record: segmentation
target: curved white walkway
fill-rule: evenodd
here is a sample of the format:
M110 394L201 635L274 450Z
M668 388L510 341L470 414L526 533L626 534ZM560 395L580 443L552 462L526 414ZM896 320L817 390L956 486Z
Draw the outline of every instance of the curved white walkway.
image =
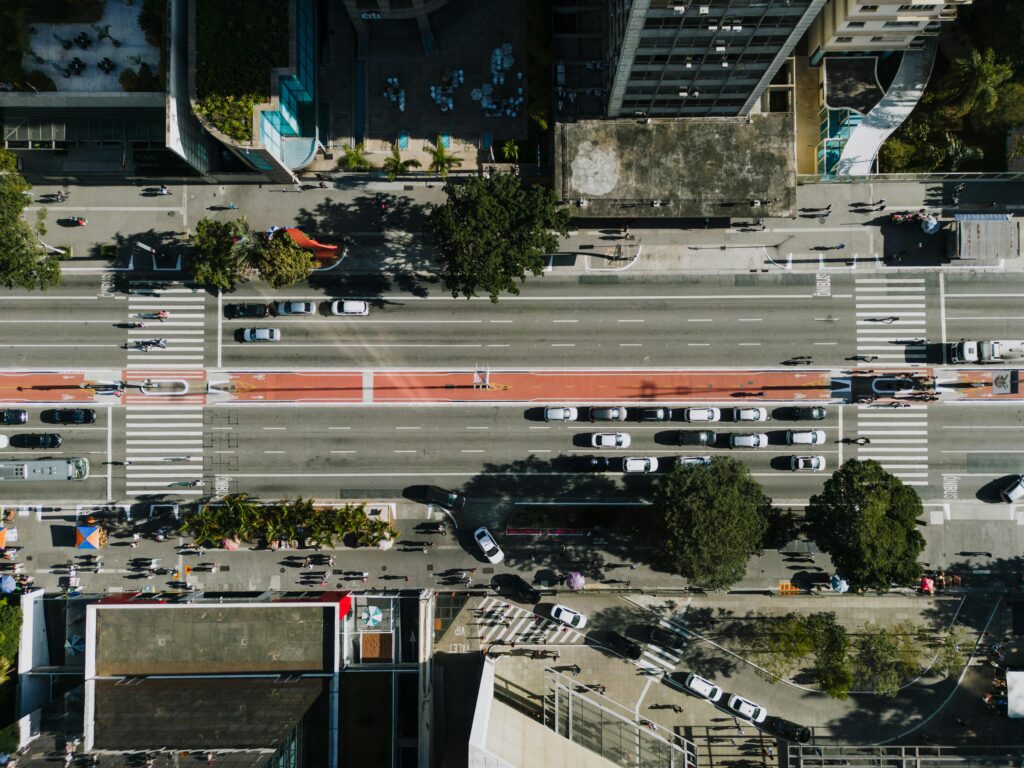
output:
M921 50L905 52L899 68L892 84L885 95L854 129L846 143L837 165L836 174L841 175L870 175L876 156L883 142L906 120L921 98L929 80L937 49L936 41L932 37Z

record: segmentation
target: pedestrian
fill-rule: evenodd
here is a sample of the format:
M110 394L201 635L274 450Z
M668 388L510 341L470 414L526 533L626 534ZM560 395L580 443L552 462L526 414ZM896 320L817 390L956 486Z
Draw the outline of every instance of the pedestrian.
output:
M407 575L404 576L404 581L408 583L410 579L411 578Z
M306 556L303 561L303 569L312 569L313 565L312 557Z
M671 708L673 712L678 714L683 712L684 711L683 707L677 704L672 704Z
M840 243L835 247L837 251L838 250L845 250L847 246L846 245L845 243Z
M886 202L884 198L883 198L878 201L876 208L879 212L885 210L886 206Z
M629 566L630 570L634 571L637 570L637 565L635 564L630 564Z
M571 675L575 677L579 675L581 671L581 666L574 664L569 667L569 671Z
M335 556L331 555L328 559L328 566L333 567L335 563Z
M237 209L237 205L233 202L229 202L226 207L230 210L234 210Z
M136 532L132 534L132 540L130 544L131 548L138 548L140 541L140 534Z
M823 209L822 210L824 211L826 215L830 214L832 210L832 204L830 203Z
M625 582L624 580L624 585L627 589L628 588L631 586L631 582L630 580L626 580Z
M321 579L321 580L319 585L322 587L326 586L328 582L326 575Z
M514 649L516 646L516 640L515 642L514 640L510 642L510 647Z
M825 210L822 214L822 220L827 220L831 215L831 209L829 206L829 208Z

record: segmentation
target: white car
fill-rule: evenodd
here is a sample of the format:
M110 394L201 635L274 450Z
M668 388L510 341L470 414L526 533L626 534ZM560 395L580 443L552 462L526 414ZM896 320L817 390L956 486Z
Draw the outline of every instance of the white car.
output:
M750 448L754 449L768 447L768 435L764 433L754 433L752 434L730 434L730 447L735 448Z
M718 702L722 697L723 691L720 687L701 677L691 672L684 681L684 688L690 692L700 697L712 702Z
M474 531L474 539L479 547L485 558L492 564L496 564L502 562L504 558L504 554L486 527L480 527Z
M583 614L560 604L555 604L551 610L551 618L579 630L587 625L587 617Z
M822 430L798 431L788 430L786 433L786 445L819 445L824 443L826 439L826 433Z
M744 421L761 422L768 421L768 412L766 408L760 407L742 407L733 409L734 417L734 421L740 422Z
M824 456L791 456L791 469L794 471L812 471L816 472L824 470L826 465Z
M368 302L360 300L337 300L330 303L330 314L336 316L364 316L368 315L370 310Z
M705 408L688 408L684 410L684 419L689 422L716 422L721 420L721 413L720 409L711 407Z
M591 442L593 448L628 448L632 442L629 434L616 432L614 433L596 433L592 435Z
M276 314L280 316L295 315L311 315L315 314L315 305L313 302L295 301L280 301L276 303Z
M706 466L711 464L713 458L709 455L704 455L702 456L681 456L676 458L676 464L679 466Z
M1024 475L1019 475L1011 485L1002 491L1000 495L1004 502L1009 503L1013 503L1020 499L1024 494Z
M280 340L281 336L281 330L274 328L248 328L242 331L242 339L246 342L276 342Z
M767 712L763 707L741 697L736 695L731 695L727 702L728 709L737 716L755 723L763 723L767 716Z
M578 420L578 409L574 407L568 407L555 406L544 408L544 420L549 422L554 421L561 421L568 422Z
M623 472L629 474L646 474L656 472L659 466L658 458L654 457L630 457L623 460Z

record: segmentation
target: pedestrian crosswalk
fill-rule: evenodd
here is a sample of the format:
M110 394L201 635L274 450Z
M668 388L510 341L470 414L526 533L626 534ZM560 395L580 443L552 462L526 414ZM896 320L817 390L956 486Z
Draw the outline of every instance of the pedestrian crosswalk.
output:
M857 354L861 361L880 366L895 366L927 362L926 284L924 278L885 278L856 278L855 285L855 301L857 344Z
M584 643L584 635L571 627L492 597L488 597L482 600L475 610L477 623L480 627L479 635L481 644L504 644L543 645Z
M201 404L179 404L157 405L128 403L126 407L126 493L130 496L197 497L205 494L203 483L203 408Z
M857 446L857 458L861 460L873 459L878 462L889 472L898 477L907 485L923 486L928 484L928 409L924 404L898 408L873 405L858 405L856 434L871 441L866 444Z
M680 618L676 619L662 620L658 625L667 635L677 647L669 647L668 643L653 641L644 645L643 655L638 664L651 672L661 672L668 673L674 670L683 657L690 635L683 624Z
M170 288L148 289L134 288L129 292L127 322L144 322L146 327L139 329L129 329L127 342L128 358L127 369L146 368L202 368L204 363L204 322L205 292L190 288ZM149 346L145 349L135 345L143 340L166 339L166 346ZM162 320L155 315L163 310L168 315Z

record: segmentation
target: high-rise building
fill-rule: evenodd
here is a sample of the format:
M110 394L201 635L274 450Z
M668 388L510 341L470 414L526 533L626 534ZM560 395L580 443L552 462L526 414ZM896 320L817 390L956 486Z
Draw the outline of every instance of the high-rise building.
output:
M742 116L750 113L827 0L609 0L608 37L609 68L606 117L631 116L639 112L649 116L686 117Z
M811 64L815 65L828 53L911 50L923 47L927 37L937 35L943 23L956 20L958 6L969 4L974 0L874 0L830 0L810 29L808 37Z

